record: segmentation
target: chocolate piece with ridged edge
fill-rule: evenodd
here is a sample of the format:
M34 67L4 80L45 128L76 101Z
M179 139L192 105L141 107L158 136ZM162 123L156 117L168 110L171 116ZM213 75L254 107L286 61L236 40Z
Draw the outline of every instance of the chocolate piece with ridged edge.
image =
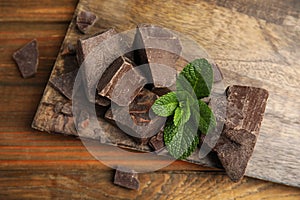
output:
M259 132L265 109L268 96L268 92L264 89L252 87L235 85L227 88L227 102L226 119L224 129L214 149L217 153L218 157L230 179L236 182L241 180L246 170L247 165L252 155Z

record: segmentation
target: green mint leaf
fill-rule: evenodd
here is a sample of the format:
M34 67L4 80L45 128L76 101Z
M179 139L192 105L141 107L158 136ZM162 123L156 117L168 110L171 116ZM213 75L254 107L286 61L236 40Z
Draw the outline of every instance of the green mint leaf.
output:
M216 125L216 121L213 113L209 107L206 103L200 100L199 101L199 108L200 114L199 123L199 127L198 127L201 132L201 133L206 134L213 129Z
M174 112L178 105L178 101L175 92L170 92L166 94L157 99L151 107L154 113L160 116L166 117L171 116Z
M179 124L179 126L175 126L175 125L172 120L168 120L165 126L164 131L164 140L168 151L174 158L179 159L184 159L191 155L192 153L196 148L199 142L199 137L197 133L197 126L190 120L187 122L183 124Z
M185 77L184 75L180 74L179 74L176 81L176 95L179 102L185 102L189 99L190 100L195 99L193 100L197 100L197 97L194 91L189 82Z
M182 74L189 82L195 93L197 97L197 99L209 96L210 94L213 82L213 71L210 63L205 59L196 59L185 67L180 74Z
M182 112L183 112L181 108L179 107L177 107L174 114L173 121L175 126L177 127L179 124L181 120L182 116Z

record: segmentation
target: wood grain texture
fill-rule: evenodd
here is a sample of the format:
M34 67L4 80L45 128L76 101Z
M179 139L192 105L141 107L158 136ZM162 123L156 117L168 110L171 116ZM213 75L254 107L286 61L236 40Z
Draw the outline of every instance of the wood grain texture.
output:
M48 134L32 130L30 125L41 97L73 13L77 2L64 0L57 2L45 0L39 1L29 0L31 1L1 1L0 12L0 146L0 199L52 199L192 199L300 199L300 189L245 177L242 182L235 184L231 182L223 172L207 172L208 168L200 168L201 171L206 170L206 172L199 172L199 166L178 161L158 172L140 175L142 187L140 191L131 191L115 186L111 182L113 178L113 171L93 158L86 150L80 141L74 138L55 134ZM38 38L40 53L40 63L36 77L26 80L22 80L16 66L11 57L12 53L33 38ZM232 66L242 65L247 68L258 63L268 67L269 60L252 60L249 65L249 59L242 58L229 60L225 55L218 59L226 76L240 77L228 69ZM297 54L298 39L299 33L287 33L291 30L297 30L298 23L297 19L287 17L289 21L285 21L290 29L286 30L288 43L282 42L289 48L294 48L288 52ZM297 124L296 117L291 121L291 117L287 118L283 108L273 106L268 109L276 109L278 115L268 117L276 119L281 115L287 124L284 128L291 127L290 123ZM214 8L216 4L199 1L201 5L206 5L205 10L209 7ZM107 6L103 8L114 8L115 4L110 4L110 1L101 1ZM18 9L24 11L29 10L33 15L12 12ZM227 41L223 41L218 47L210 48L222 53L222 45ZM135 8L138 12L133 15L137 17L147 13ZM243 80L252 81L253 77L248 78L245 70ZM109 22L108 18L113 13L106 13L104 21ZM274 24L270 23L269 31L274 34L273 30ZM294 94L297 90L292 88L288 95ZM293 84L293 74L287 81ZM133 1L140 7L144 2ZM281 69L280 66L286 66L278 63L276 69ZM61 14L55 15L49 16L49 12ZM272 87L274 83L269 82L267 87ZM281 100L280 95L286 93L282 91L277 98ZM275 89L281 88L278 82ZM276 33L274 40L278 44ZM287 8L292 8L287 1ZM253 82L259 87L261 83ZM258 5L263 1L255 1ZM165 8L161 4L162 12ZM281 33L279 39L285 35ZM121 10L126 11L127 7ZM118 4L124 6L122 2ZM179 16L184 16L185 12ZM259 70L262 75L263 70ZM265 75L262 79L269 76Z

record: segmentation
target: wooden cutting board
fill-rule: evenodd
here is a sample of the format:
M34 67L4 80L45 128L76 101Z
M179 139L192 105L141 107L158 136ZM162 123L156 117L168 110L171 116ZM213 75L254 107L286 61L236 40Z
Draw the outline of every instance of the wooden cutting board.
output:
M268 0L261 4L256 4L249 0L244 1L240 0L233 3L221 0L193 1L170 1L114 0L95 1L91 0L80 0L64 42L76 42L77 38L84 36L75 29L75 16L81 10L88 10L94 12L98 17L97 23L87 34L91 34L110 27L115 27L119 32L135 28L137 23L150 23L163 26L173 30L178 31L191 37L207 50L210 55L223 71L226 85L239 84L260 87L267 89L270 95L260 133L253 155L248 165L246 175L252 177L300 187L300 90L300 65L298 61L300 57L300 4L295 2L284 4ZM53 131L46 123L49 117L48 106L58 101L64 101L62 96L48 84L34 121L33 127L40 130ZM63 72L63 57L59 55L51 76L51 78Z

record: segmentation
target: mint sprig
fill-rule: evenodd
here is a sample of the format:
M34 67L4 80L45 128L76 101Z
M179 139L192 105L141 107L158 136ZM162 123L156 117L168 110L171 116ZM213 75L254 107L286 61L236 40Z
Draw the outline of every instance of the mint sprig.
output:
M203 135L208 133L216 126L216 121L212 111L206 103L200 100L201 98L209 96L212 88L213 78L213 71L209 62L205 59L196 59L185 67L180 73L176 82L176 91L168 93L162 96L156 100L152 107L155 114L165 117L169 117L164 129L164 140L170 154L177 159L184 159L191 155L199 143L198 129Z

